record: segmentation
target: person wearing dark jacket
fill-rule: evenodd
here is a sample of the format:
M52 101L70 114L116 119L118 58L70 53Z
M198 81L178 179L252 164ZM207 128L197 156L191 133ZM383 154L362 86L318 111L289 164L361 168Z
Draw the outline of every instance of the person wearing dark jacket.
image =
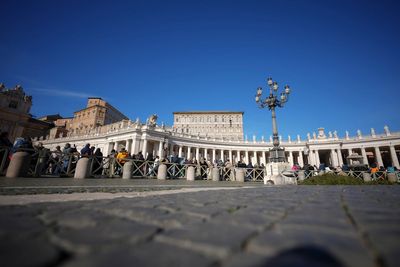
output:
M86 144L84 148L82 148L82 150L80 152L82 157L87 157L91 155L92 153L92 151L90 147L90 144Z

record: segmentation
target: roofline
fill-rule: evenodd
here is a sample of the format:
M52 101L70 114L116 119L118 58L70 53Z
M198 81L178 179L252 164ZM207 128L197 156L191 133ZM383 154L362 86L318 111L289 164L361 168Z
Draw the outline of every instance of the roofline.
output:
M80 112L84 110L89 109L96 107L101 107L106 109L107 107L99 105L95 104L97 105L95 105L81 109L77 111L73 112L74 114Z
M244 112L242 111L188 111L186 112L173 112L173 114L242 114L243 116Z

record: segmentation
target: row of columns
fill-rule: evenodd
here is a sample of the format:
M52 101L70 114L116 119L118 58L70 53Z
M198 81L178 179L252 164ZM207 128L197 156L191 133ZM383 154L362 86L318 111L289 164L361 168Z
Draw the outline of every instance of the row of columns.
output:
M340 148L335 149L331 149L330 154L331 162L333 166L341 166L345 163L343 159L342 152ZM310 164L318 166L320 165L319 150L311 150L309 156L309 160ZM394 145L389 146L392 163L392 166L395 166L396 168L400 168L399 160L396 153ZM375 159L379 167L384 165L380 149L378 146L374 147L374 150ZM365 146L360 148L353 148L356 149L360 149L364 164L368 164L368 159L366 150ZM349 147L348 151L348 155L353 154L353 149Z
M247 165L249 162L261 164L267 164L267 158L266 151L233 150L229 150L210 148L212 149L178 145L178 151L174 151L175 144L170 143L169 146L169 154L177 153L179 157L185 156L185 158L190 159L194 158L199 160L201 156L213 161L220 159L224 160L229 159L232 163L242 159ZM119 142L109 142L107 152L110 153L111 149L119 150L119 145L123 144L128 152L136 154L140 149L145 157L148 151L148 142L147 138L139 140L135 139L130 139ZM331 148L330 153L331 164L334 166L341 166L345 163L343 159L341 148ZM288 151L288 161L292 166L296 161L300 166L304 166L303 151ZM319 166L321 162L319 155L319 150L315 149L311 149L307 157L307 161L309 164ZM393 166L400 168L399 161L394 147L392 144L389 148ZM379 166L384 166L380 149L377 145L374 149L376 161ZM164 142L159 140L157 154L160 158L164 156ZM360 148L353 148L356 149L361 149L361 155L363 158L364 163L369 163L365 146ZM353 149L349 148L348 152L349 156L353 153ZM200 148L205 152L200 154ZM295 161L294 154L295 152L297 156ZM252 157L250 157L250 152L252 152ZM258 157L259 153L262 156ZM219 156L217 159L217 152Z

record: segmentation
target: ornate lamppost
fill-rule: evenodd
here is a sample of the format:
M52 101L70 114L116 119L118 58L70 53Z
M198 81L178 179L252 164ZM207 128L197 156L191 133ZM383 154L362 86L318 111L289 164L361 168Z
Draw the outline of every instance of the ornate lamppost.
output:
M270 155L269 158L270 162L285 162L285 156L284 149L278 145L280 145L277 126L276 119L276 113L275 111L276 107L282 108L288 100L291 90L289 86L285 84L284 91L279 95L277 92L279 87L277 82L273 81L270 76L267 80L267 84L270 90L269 95L264 99L261 98L262 92L262 87L257 87L257 93L255 97L256 102L260 108L264 108L268 107L272 114L272 119L273 141L273 147L270 151Z

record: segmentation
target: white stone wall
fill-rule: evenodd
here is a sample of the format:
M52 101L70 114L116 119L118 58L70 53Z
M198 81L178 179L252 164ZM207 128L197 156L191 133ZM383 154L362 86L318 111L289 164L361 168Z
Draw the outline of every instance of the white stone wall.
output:
M173 126L176 132L204 137L206 136L210 138L223 138L229 140L243 140L243 113L239 112L218 112L214 113L208 112L200 112L196 113L192 112L185 113L174 113L174 124Z
M257 141L251 142L214 139L178 133L169 128L157 127L150 127L126 121L114 124L114 128L107 127L108 132L97 132L80 136L71 136L62 138L43 140L44 145L50 148L54 148L58 145L63 147L65 143L76 144L79 151L87 143L101 148L104 155L108 155L112 148L117 149L124 146L131 153L142 151L144 155L148 153L159 154L160 143L169 145L169 154L176 154L188 158L195 158L204 157L211 160L232 158L236 162L239 155L245 163L264 164L268 161L269 150L273 147L271 142ZM368 161L366 152L375 154L378 165L383 166L382 153L390 156L393 166L400 168L397 155L400 149L400 133L387 133L358 137L348 137L342 138L335 137L323 139L311 140L282 141L281 146L285 148L288 162L293 163L299 163L302 167L306 161L312 165L319 165L325 158L326 163L335 167L346 163L341 153L352 154L355 150L363 157L364 161Z

